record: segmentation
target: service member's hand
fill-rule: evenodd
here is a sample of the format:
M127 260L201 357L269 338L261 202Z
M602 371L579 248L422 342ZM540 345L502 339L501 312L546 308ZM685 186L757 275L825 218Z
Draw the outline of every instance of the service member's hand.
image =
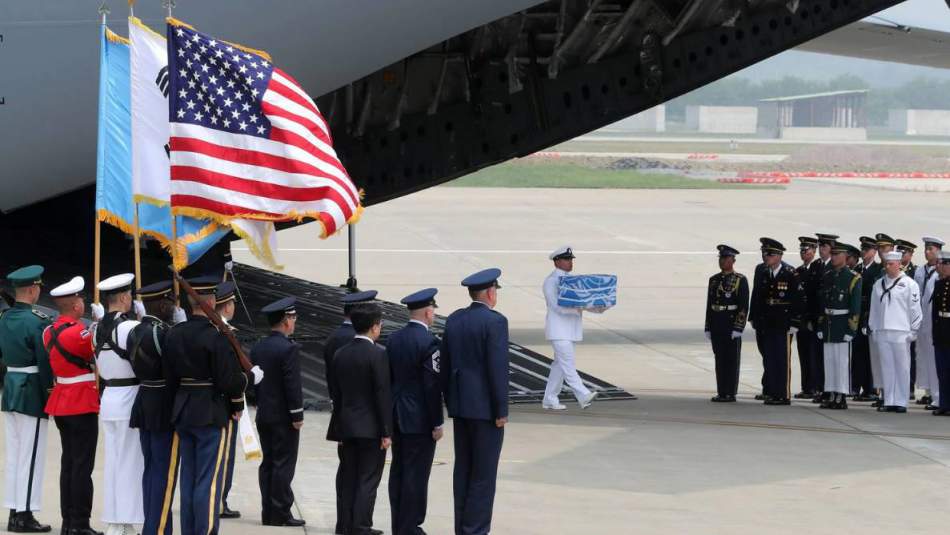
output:
M443 436L443 430L442 426L437 428L433 429L432 434L433 441L438 442Z
M853 340L853 336L849 334L845 334L843 338L845 342L850 342Z
M241 417L242 411L233 412L231 416L233 420L238 421L239 421Z
M869 331L870 330L866 327L862 327L861 330L862 334L866 336L868 335Z
M304 423L303 419L300 421L292 422L292 425L295 430L299 430L303 427Z
M133 303L133 308L136 315L140 321L146 314L146 310L144 304L141 300L134 300Z
M504 428L508 421L508 417L502 417L504 418L499 418L495 420L496 427L500 428Z
M254 379L254 385L258 385L264 377L264 371L258 366L256 365L250 370L253 375Z
M381 440L381 445L380 449L383 450L388 450L392 443L392 441L390 437L383 437Z
M737 339L741 338L743 333L740 331L733 331L731 335L732 340L733 339Z
M227 272L232 272L233 270L234 262L232 261L229 261L225 262L224 267Z
M816 337L820 340L823 340L823 332L820 331L816 333Z
M92 317L94 321L100 321L104 317L105 311L103 305L96 303L92 303L90 306Z
M790 335L794 335L798 333L799 329L796 327L790 327L788 331L789 336Z
M917 338L917 334L914 332L912 332L912 333L908 335L908 342L916 342L918 337Z
M175 307L172 317L172 323L177 325L177 324L182 322L187 321L187 316L183 308L179 307Z

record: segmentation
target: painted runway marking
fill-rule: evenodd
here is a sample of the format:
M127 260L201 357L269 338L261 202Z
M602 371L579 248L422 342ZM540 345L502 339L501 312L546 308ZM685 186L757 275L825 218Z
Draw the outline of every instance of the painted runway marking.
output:
M550 250L528 250L524 249L510 250L491 249L487 250L469 249L401 249L380 248L358 248L358 253L403 254L524 254L531 255L548 254ZM716 251L664 251L642 250L602 250L584 251L575 249L576 253L586 255L618 255L622 256L643 255L663 256L668 255L716 255ZM349 249L343 248L280 248L280 252L309 252L346 253ZM248 252L249 248L235 247L232 251Z

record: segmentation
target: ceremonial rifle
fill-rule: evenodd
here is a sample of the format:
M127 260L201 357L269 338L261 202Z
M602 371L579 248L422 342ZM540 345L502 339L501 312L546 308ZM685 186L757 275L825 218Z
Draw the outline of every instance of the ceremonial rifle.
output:
M236 338L231 329L224 321L214 308L201 299L197 293L189 283L175 270L171 269L175 279L193 301L197 303L209 320L213 323L217 330L225 335L236 354L240 365L243 370L247 372L251 370L252 364L244 352L239 342Z

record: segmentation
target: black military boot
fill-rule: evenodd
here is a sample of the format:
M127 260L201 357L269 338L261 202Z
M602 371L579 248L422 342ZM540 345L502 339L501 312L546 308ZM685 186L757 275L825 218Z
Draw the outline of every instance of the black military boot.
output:
M15 509L11 509L10 514L8 519L7 530L8 532L12 532L14 528L16 517L16 513Z
M78 520L70 522L70 530L69 535L104 535L103 533L95 530L90 527L88 518L83 520Z
M47 525L41 524L36 520L31 511L24 511L16 514L12 531L18 533L43 533L51 531L51 526Z

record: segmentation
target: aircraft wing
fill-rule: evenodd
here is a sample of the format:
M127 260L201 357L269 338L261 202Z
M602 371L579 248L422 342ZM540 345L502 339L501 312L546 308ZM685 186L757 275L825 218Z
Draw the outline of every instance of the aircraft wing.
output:
M950 69L950 33L922 28L899 25L888 25L864 21L859 21L800 45L796 50L830 54L865 59L916 65L929 67Z

